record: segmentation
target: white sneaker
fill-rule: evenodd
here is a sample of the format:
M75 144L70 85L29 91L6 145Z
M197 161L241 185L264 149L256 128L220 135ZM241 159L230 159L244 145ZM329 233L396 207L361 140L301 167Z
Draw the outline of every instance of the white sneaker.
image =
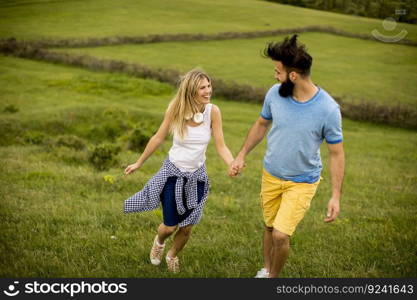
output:
M162 245L159 244L157 240L158 240L158 235L156 235L153 244L150 254L150 260L153 265L158 265L162 262L161 261L163 255L163 252L165 247L165 243Z
M178 257L172 258L167 255L166 257L166 261L168 268L169 271L174 273L178 273L180 270L179 259Z
M268 273L266 268L262 268L262 269L258 271L255 277L256 278L269 278L269 271Z

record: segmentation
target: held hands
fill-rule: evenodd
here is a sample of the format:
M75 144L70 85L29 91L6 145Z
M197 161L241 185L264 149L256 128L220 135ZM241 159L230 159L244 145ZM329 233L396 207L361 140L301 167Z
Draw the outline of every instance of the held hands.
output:
M243 159L237 157L229 166L229 175L230 177L234 177L238 176L246 165Z
M334 221L337 217L339 215L340 209L340 202L338 198L333 197L329 200L327 208L327 214L325 219L324 217L324 222L328 223Z
M126 167L125 171L124 169L124 174L127 175L131 174L132 173L137 169L140 167L138 163L133 163L135 164L132 164Z

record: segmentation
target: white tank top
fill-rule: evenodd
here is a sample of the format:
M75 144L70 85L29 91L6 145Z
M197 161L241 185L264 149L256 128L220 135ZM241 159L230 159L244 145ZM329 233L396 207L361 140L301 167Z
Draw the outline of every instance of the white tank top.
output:
M187 125L187 133L182 141L175 133L173 137L173 145L169 152L169 160L179 169L183 172L194 172L203 165L206 159L205 152L211 137L211 112L212 104L205 104L205 109L203 113L204 119L202 123L198 126L194 127Z

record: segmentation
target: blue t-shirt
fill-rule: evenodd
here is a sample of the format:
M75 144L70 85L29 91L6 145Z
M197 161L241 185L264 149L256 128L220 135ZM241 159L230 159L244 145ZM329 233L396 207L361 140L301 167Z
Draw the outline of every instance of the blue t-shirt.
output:
M336 144L342 142L343 138L342 134L341 115L339 105L327 92L320 88L312 98L305 102L299 102L295 100L290 96L285 98L279 95L279 90L280 84L276 84L266 94L261 114L262 117L267 120L272 120L272 127L267 136L267 150L264 159L264 168L272 175L278 178L295 182L300 182L313 183L319 180L322 167L320 152L320 146L324 139L329 144Z

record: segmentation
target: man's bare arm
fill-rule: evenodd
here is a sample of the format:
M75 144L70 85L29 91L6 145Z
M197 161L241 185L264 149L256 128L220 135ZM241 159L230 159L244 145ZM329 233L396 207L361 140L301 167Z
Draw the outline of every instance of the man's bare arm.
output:
M332 194L331 198L328 203L326 219L325 217L324 222L331 222L336 219L340 211L340 202L342 191L343 180L344 176L345 160L344 154L343 143L336 144L328 144L329 156L330 170L332 189Z
M235 175L241 171L245 164L245 158L251 151L254 148L261 142L265 135L272 121L259 117L251 128L241 149L239 153L234 161L231 166L230 173Z

